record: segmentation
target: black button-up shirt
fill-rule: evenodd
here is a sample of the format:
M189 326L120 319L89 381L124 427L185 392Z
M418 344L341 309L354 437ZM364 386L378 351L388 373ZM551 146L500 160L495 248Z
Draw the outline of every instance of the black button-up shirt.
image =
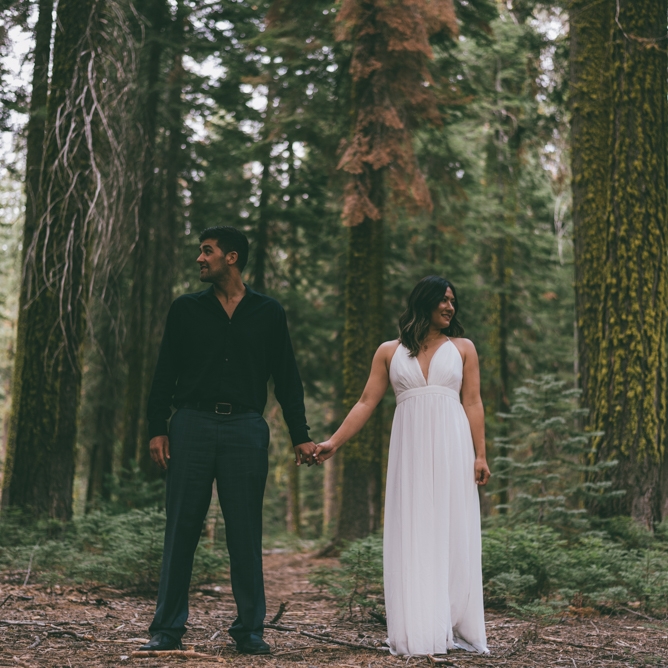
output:
M149 438L168 433L167 422L171 414L171 406L179 407L189 402L227 402L236 407L263 412L267 399L267 382L273 376L275 394L281 406L293 445L310 441L305 415L304 393L288 331L285 312L278 302L249 288L230 318L216 296L212 286L205 291L181 296L172 302L168 316L147 408Z

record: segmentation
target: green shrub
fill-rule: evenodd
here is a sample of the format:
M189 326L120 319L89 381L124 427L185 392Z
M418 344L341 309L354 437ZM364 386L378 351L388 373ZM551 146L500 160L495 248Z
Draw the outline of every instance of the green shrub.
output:
M384 612L383 589L383 553L382 536L375 534L349 544L342 552L340 558L340 567L316 569L311 578L311 582L318 587L327 588L335 597L340 607L346 610L351 618L357 610L366 613L374 613L381 616Z
M98 511L65 523L46 521L34 523L26 522L17 514L4 514L0 519L0 568L25 572L31 564L31 579L49 582L65 581L80 582L94 582L147 593L156 591L160 575L165 519L164 511L156 509L137 509L121 514L110 514ZM226 571L228 560L226 552L201 541L196 553L192 582L195 585L221 578Z
M668 526L659 527L656 538L648 534L638 534L632 526L623 520L609 524L611 533L603 531L589 532L566 541L556 529L535 524L522 524L510 527L496 527L484 530L482 543L484 592L486 606L515 611L523 615L543 616L556 614L569 606L594 608L605 612L633 608L657 616L668 615L668 545L663 537L668 533ZM318 570L312 578L313 583L329 590L348 614L383 612L382 539L378 534L350 544L341 556L339 568Z

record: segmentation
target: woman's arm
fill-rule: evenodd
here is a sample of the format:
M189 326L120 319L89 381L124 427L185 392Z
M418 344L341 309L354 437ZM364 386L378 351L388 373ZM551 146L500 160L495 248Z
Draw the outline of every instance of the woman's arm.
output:
M456 344L461 353L464 360L462 391L462 404L469 422L476 456L475 465L475 480L478 485L486 485L489 479L490 472L486 459L484 410L480 394L480 381L479 362L477 352L473 343L466 339L458 339Z
M385 394L389 383L389 365L393 355L399 344L398 340L382 343L376 352L373 359L369 377L361 397L346 417L339 428L330 439L318 445L313 457L320 463L331 457L340 447L354 436L362 429Z

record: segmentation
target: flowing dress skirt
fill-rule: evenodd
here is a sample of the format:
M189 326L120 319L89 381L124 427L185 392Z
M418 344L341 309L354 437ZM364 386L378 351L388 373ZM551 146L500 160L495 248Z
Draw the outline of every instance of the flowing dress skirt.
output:
M399 393L392 429L386 486L384 542L384 583L390 650L395 655L420 655L444 653L455 647L487 653L482 587L480 510L477 486L474 479L474 451L469 423L456 390L447 387L427 385Z

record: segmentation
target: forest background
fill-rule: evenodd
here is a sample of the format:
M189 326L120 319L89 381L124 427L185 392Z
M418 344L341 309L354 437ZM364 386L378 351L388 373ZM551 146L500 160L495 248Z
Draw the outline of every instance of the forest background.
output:
M237 225L252 241L245 281L284 304L306 393L313 440L328 438L361 392L376 345L397 336L397 321L412 287L425 274L445 275L457 288L463 325L479 351L492 483L481 495L485 532L485 584L488 603L543 611L574 604L634 608L665 615L668 605L665 465L666 366L666 2L534 2L530 0L353 1L73 0L4 0L0 35L3 150L0 168L0 369L3 461L0 565L11 570L30 566L47 578L95 579L146 590L154 588L159 566L163 481L148 455L144 409L168 306L175 296L200 289L196 261L199 230L218 224ZM379 604L382 489L393 401L389 393L367 429L324 467L295 467L280 408L272 398L265 412L272 434L264 521L268 544L343 550L343 571L322 580L344 600L372 608ZM197 562L198 583L225 569L223 522L214 497Z

